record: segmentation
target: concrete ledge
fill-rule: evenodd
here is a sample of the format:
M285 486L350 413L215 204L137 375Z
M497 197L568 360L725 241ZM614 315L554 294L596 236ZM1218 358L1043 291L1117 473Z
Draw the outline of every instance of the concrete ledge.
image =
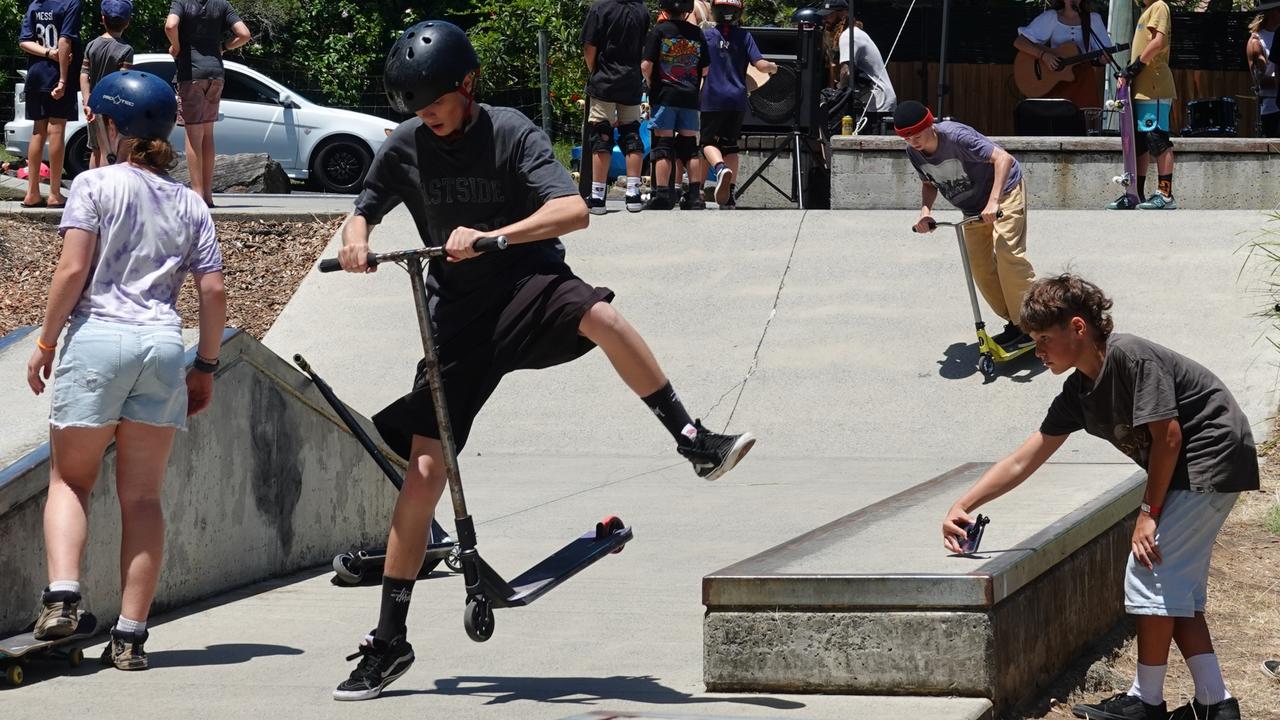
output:
M170 459L163 500L166 522L165 556L154 608L158 612L273 576L319 565L349 546L382 542L395 491L345 428L341 426L306 377L248 335L231 330L225 340L212 405L177 436ZM6 582L0 585L0 633L11 632L32 621L46 577L41 519L48 480L49 449L47 443L0 471L0 538L0 566L6 569ZM115 446L108 450L90 505L89 543L84 557L82 579L87 608L108 619L119 611L119 519L114 484Z
M941 549L937 526L946 509L988 466L970 463L704 578L704 681L711 691L807 692L977 696L990 698L1001 713L1042 687L1090 641L1123 616L1121 582L1133 518L1146 478L1127 465L1046 464L1026 486L982 509L993 518L977 558L949 556Z

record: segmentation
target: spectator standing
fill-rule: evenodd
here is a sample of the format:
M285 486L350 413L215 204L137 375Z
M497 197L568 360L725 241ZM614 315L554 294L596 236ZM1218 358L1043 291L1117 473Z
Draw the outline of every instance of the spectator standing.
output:
M629 212L639 212L644 208L640 192L644 145L640 135L643 82L640 66L645 38L650 24L648 9L642 0L598 0L589 9L581 34L584 57L589 74L587 89L589 108L587 121L591 143L592 192L587 202L590 213L600 215L605 213L608 175L616 127L620 146L625 154L627 178L625 206Z
M213 207L212 180L215 157L215 145L212 125L217 119L224 82L223 54L247 44L251 39L251 33L227 0L173 0L165 26L165 32L170 44L169 53L175 58L179 113L178 124L184 127L186 138L185 146L192 187L204 200L209 207ZM229 30L233 37L223 41Z
M128 69L132 65L134 53L130 45L121 41L120 36L128 26L133 12L132 3L127 0L104 0L101 4L102 21L105 29L104 34L87 43L79 81L85 118L89 122L88 145L91 152L90 167L95 168L108 164L108 157L115 154L114 149L107 145L107 131L104 119L94 115L88 104L92 90L103 77L119 70Z
M39 187L40 172L29 173L28 191L22 203L23 207L64 207L60 184L65 156L65 124L78 116L74 89L69 93L68 76L79 56L80 0L32 0L23 18L19 40L19 48L28 55L28 71L25 81L26 117L34 123L27 157L34 168L39 168L48 141L50 171L50 192L47 200L41 197Z
M678 173L672 161L678 159L687 169L689 180L688 190L680 201L681 209L705 209L705 203L701 196L703 170L698 151L699 111L700 87L710 62L707 44L700 29L688 21L693 12L693 0L659 0L660 17L646 41L641 68L650 89L650 101L654 108L652 116L652 155L654 166L654 189L645 209L669 210L674 207L674 179Z

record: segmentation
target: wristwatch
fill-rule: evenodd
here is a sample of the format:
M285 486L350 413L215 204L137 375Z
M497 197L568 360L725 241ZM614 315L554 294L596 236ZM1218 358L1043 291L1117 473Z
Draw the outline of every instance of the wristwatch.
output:
M1158 519L1161 511L1161 507L1154 507L1144 501L1140 505L1141 512L1145 513L1154 519Z

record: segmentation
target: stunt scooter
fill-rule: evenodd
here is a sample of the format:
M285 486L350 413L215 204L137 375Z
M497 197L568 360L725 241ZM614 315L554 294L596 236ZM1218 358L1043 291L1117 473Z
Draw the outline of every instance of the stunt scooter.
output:
M309 376L316 387L348 429L383 472L397 490L402 487L403 479L400 473L373 441L332 389L312 368L300 354L295 354L293 359L300 369ZM334 557L332 564L335 574L332 582L337 585L358 585L366 580L380 577L385 563L386 552L385 547L341 553ZM460 548L440 525L433 520L427 552L419 576L427 576L442 560L452 572L461 572L461 565L459 560Z
M929 225L932 230L938 227L951 227L955 228L974 318L979 348L978 370L987 378L995 377L997 363L1003 364L1012 361L1033 350L1035 346L1034 342L1029 342L1009 348L1005 348L993 340L986 330L979 305L965 239L964 228L970 224L983 221L980 216L965 217L958 222L940 222L930 218ZM1004 215L998 211L996 217L1000 218Z
M620 552L633 536L632 530L616 516L609 516L550 556L509 581L485 562L478 552L474 521L467 510L442 378L442 374L429 313L424 275L424 259L445 257L444 246L367 255L368 267L390 262L401 264L409 273L425 359L425 368L439 430L446 476L454 512L461 564L467 592L464 626L469 638L482 643L492 636L495 626L494 609L528 605L582 570L612 553ZM505 250L508 244L505 236L482 238L475 243L474 249L481 253ZM321 260L320 272L333 272L342 269L337 258Z

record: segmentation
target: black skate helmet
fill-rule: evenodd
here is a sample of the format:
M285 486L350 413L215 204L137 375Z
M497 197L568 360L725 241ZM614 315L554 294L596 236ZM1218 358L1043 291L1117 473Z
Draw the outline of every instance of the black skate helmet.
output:
M738 24L741 19L744 5L742 0L712 0L712 11L715 21L719 25L729 25Z
M659 9L667 12L671 14L685 15L693 11L694 5L694 0L659 0L658 5Z
M384 85L392 107L401 113L412 114L436 101L441 96L460 89L465 76L479 68L480 63L473 47L462 29L448 21L428 20L413 26L404 32L391 48L385 64Z

